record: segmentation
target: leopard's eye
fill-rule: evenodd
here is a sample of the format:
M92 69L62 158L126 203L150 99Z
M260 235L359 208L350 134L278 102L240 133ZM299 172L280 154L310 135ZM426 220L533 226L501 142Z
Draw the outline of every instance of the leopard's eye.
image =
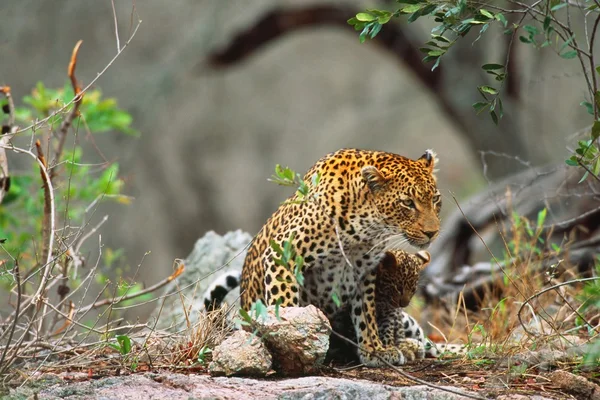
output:
M411 209L415 208L415 204L413 200L411 199L403 199L402 201L401 199L401 204L408 208L412 208Z
M439 202L441 198L442 197L438 194L437 194L433 196L432 200L434 204Z

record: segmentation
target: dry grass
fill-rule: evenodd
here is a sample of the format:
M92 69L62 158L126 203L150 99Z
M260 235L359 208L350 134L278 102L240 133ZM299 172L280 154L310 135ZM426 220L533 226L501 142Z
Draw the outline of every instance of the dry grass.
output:
M437 383L466 387L487 388L487 394L493 394L495 384L500 394L502 390L515 390L525 394L551 391L560 398L564 393L550 381L545 372L551 370L564 370L583 375L596 384L600 383L599 374L598 354L592 354L580 347L581 352L587 352L587 358L565 352L569 348L592 344L597 340L599 329L598 309L594 307L585 308L584 286L595 283L595 277L582 278L577 266L568 265L567 260L573 237L565 238L559 246L551 245L552 229L543 228L545 216L543 210L533 222L514 214L508 226L497 226L505 246L502 256L489 255L499 271L477 295L479 307L475 310L467 309L462 292L457 296L458 300L452 304L442 303L426 306L435 309L431 314L434 333L429 337L433 340L469 344L468 354L457 360L426 364L427 376Z
M20 352L15 366L5 378L5 383L11 385L22 384L46 373L65 374L85 372L87 378L95 378L119 375L123 373L143 372L160 370L205 372L211 354L205 349L211 349L221 342L234 329L227 316L230 310L222 308L210 313L201 313L190 320L187 328L180 332L163 331L155 330L147 326L133 328L114 337L100 338L84 343L74 341L50 343L37 343L28 351ZM80 333L91 339L90 333Z

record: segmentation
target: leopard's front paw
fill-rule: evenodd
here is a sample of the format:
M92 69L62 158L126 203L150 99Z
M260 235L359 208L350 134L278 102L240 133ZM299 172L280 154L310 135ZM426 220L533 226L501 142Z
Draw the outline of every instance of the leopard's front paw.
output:
M388 364L397 365L404 365L407 361L405 356L401 350L395 347L384 347L377 349L365 350L360 350L359 355L360 360L365 366L372 367L376 367L387 366Z
M406 338L400 342L395 345L399 350L409 362L417 360L424 359L426 354L425 347L422 341L415 339L410 338Z

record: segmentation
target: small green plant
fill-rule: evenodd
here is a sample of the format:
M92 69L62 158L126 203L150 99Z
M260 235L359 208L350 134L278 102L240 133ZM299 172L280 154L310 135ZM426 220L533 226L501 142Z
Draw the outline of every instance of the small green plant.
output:
M600 256L597 256L595 268L595 275L598 279L591 280L584 283L582 291L578 296L578 300L582 302L580 309L580 314L596 315L600 309ZM592 342L582 362L586 366L593 366L600 367L600 332L587 321L578 316L576 322L580 329L585 332L588 337L591 338Z
M128 355L131 351L132 347L131 344L131 340L129 336L125 335L119 335L115 337L116 341L117 342L110 342L109 341L108 346L114 349L124 356Z
M212 353L212 349L206 346L204 346L199 350L197 359L199 364L204 365L206 365L208 355Z
M260 299L252 304L251 308L248 312L242 308L239 309L239 313L241 317L241 322L240 322L242 326L253 326L253 321L261 319L264 321L268 318L267 308L263 302Z

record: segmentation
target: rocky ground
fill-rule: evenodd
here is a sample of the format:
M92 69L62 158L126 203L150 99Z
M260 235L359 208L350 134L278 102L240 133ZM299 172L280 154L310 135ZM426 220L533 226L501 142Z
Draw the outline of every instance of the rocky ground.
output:
M317 376L283 379L275 376L259 379L232 377L212 377L204 372L192 373L178 373L162 371L115 375L115 372L93 375L83 372L43 373L22 386L0 394L2 399L10 400L33 399L115 399L168 399L172 400L187 399L378 399L425 399L432 400L474 398L514 400L537 399L600 399L599 387L580 376L561 371L533 376L510 377L504 374L496 374L468 363L458 362L447 363L428 360L402 369L415 377L423 379L441 386L436 388L415 384L394 370L386 368L358 368L342 371L326 368ZM441 389L449 389L465 395L450 393Z

